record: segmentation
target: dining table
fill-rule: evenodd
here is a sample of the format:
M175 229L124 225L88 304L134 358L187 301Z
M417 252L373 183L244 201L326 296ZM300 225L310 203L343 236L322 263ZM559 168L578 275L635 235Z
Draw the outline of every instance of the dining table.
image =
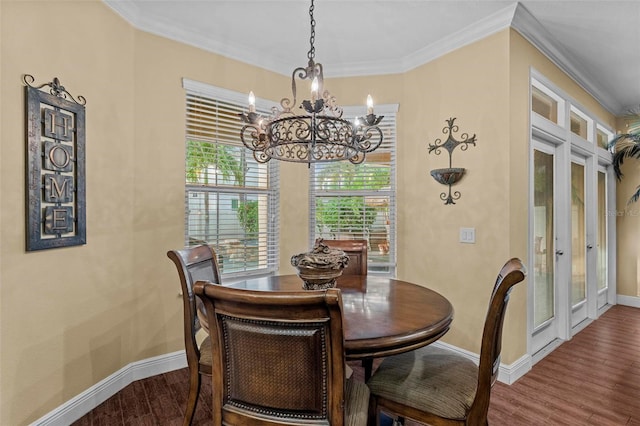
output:
M442 295L428 287L397 279L372 275L343 275L337 279L337 286L341 291L343 306L343 323L345 356L347 360L362 360L366 381L370 377L374 358L383 357L413 350L430 344L439 339L448 332L454 313L451 303ZM225 286L260 291L293 291L302 290L302 279L296 275L281 275L256 278L225 284Z

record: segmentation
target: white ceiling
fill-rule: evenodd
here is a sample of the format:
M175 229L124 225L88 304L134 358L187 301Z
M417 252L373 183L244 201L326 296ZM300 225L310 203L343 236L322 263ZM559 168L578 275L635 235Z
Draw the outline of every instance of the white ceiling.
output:
M316 38L316 61L323 64L326 77L396 73L404 72L464 45L511 26L532 42L600 101L611 113L622 114L640 104L640 0L573 0L557 1L525 0L520 2L484 0L315 0ZM306 66L310 32L308 9L311 1L295 0L102 0L137 28L280 73L288 76L297 66Z

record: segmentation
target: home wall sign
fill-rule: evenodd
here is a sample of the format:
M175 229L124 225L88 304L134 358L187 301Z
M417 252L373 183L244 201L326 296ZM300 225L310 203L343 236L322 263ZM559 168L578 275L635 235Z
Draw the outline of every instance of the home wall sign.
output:
M31 251L86 244L85 144L85 98L81 96L74 98L60 83L59 79L55 78L50 82L39 85L33 85L34 77L27 74L22 77L25 84L26 110L26 170L26 212L26 250Z
M430 174L437 182L448 186L448 193L444 192L440 194L441 200L445 201L445 205L455 204L455 200L459 199L461 195L459 191L452 192L451 186L460 181L466 172L466 168L452 167L452 154L456 147L460 146L461 151L466 151L470 145L476 145L476 135L469 137L468 133L461 134L461 140L457 140L453 137L453 133L459 130L458 126L454 124L456 118L451 118L446 121L448 126L443 128L442 132L448 136L444 143L439 137L434 144L429 144L428 154L434 152L439 155L442 149L447 150L449 155L449 168L444 168L431 170Z

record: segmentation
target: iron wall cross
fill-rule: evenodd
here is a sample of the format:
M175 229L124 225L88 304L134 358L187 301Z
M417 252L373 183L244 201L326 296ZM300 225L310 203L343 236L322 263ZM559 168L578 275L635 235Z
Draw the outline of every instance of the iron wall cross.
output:
M452 154L456 147L460 146L460 150L464 151L468 149L469 145L476 145L476 135L469 137L468 133L463 133L460 140L454 139L453 134L459 130L458 126L454 124L456 118L450 118L446 121L448 127L444 127L442 132L449 137L443 142L439 137L434 144L429 144L428 154L435 151L436 156L440 154L442 148L449 152L449 168L444 168L431 170L430 174L438 182L449 187L448 194L444 192L440 194L440 198L445 201L445 205L451 204L455 204L455 200L459 199L461 195L459 191L452 192L451 186L463 178L466 168L456 168L452 167Z

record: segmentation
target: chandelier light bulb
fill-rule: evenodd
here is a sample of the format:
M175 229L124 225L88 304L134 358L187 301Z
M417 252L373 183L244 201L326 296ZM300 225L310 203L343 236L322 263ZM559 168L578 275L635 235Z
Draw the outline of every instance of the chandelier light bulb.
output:
M250 90L248 98L249 106L249 112L255 112L255 96L253 92L251 91Z
M373 101L371 95L368 95L367 98L367 114L373 114Z
M313 104L316 100L318 96L318 85L319 87L318 78L316 77L314 77L313 81L312 79L311 90L311 100Z

